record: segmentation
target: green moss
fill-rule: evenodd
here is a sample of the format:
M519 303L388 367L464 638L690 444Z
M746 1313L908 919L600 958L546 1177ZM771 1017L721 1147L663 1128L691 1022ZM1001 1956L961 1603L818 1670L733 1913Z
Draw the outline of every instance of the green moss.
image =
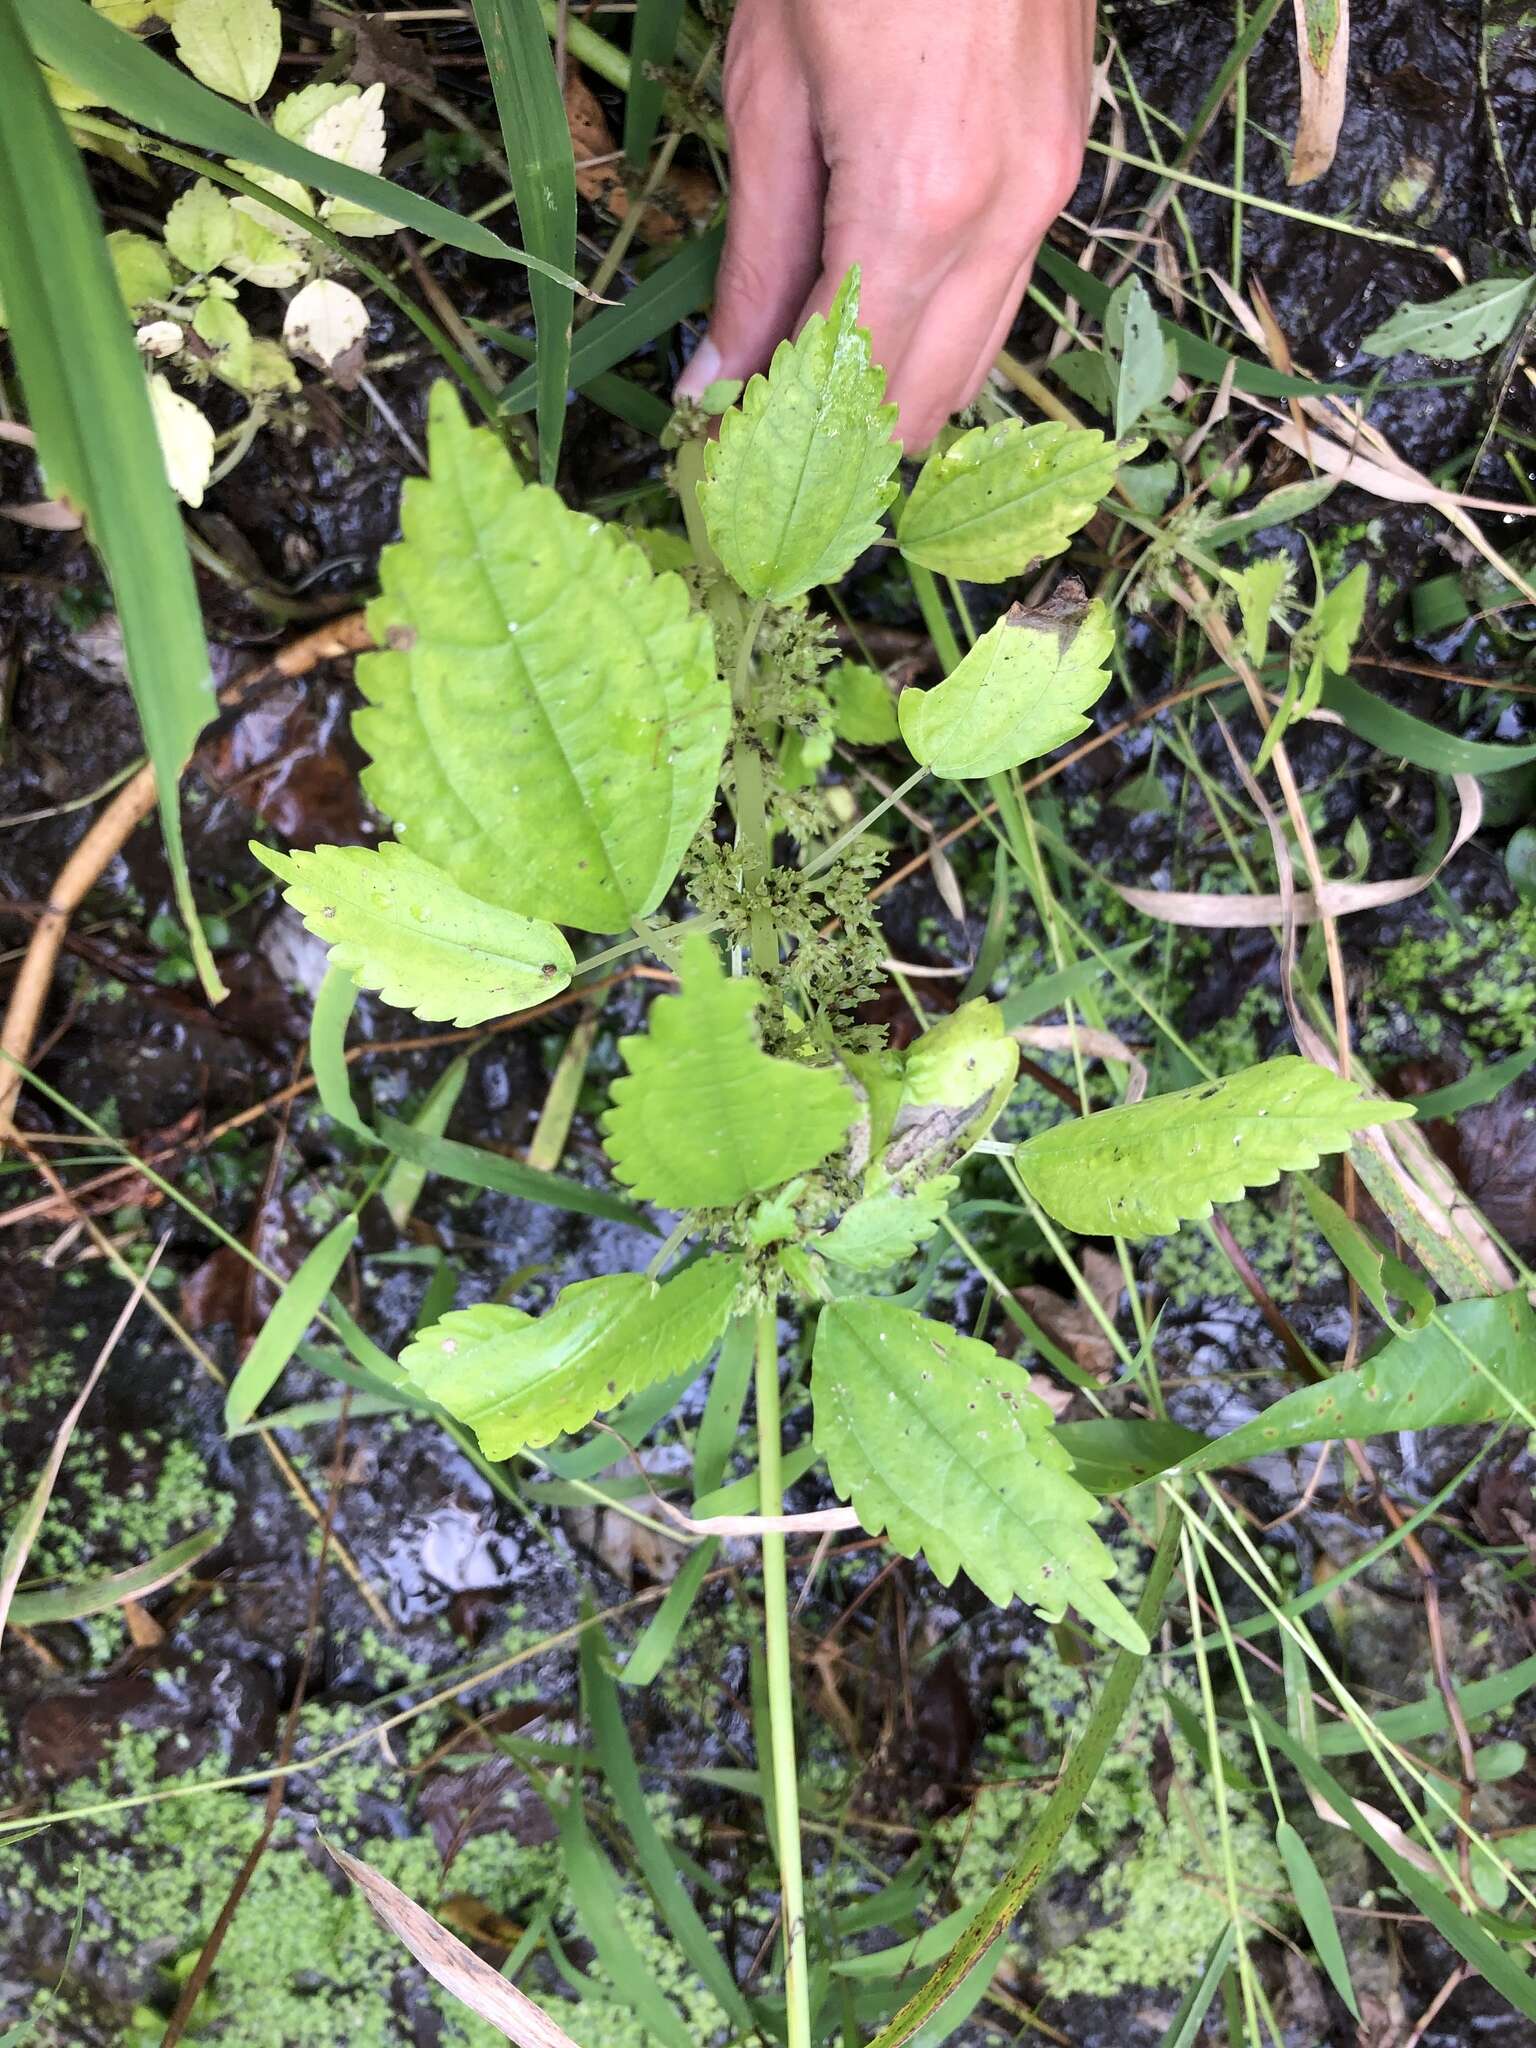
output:
M1438 1051L1445 1037L1447 1019L1454 1019L1468 1048L1492 1056L1519 1049L1536 1037L1536 982L1528 967L1536 940L1536 906L1522 904L1509 913L1485 909L1461 912L1431 935L1412 930L1376 961L1376 982L1361 1043L1364 1054Z
M386 1830L405 1786L400 1769L369 1748L339 1759L314 1778L295 1780L294 1792L227 1934L191 2038L232 2048L398 2048L406 2002L430 2002L441 2013L443 2048L488 2048L502 2039L433 1987L328 1863L320 1837L352 1850L429 1909L440 1910L448 1895L466 1895L518 1926L544 1914L569 1927L567 1892L557 1847L526 1847L508 1833L472 1837L460 1846L447 1873L429 1831L400 1836ZM0 1902L10 1919L43 1911L56 1919L61 1952L78 1899L77 1854L87 1876L82 1951L105 1946L141 1975L139 2025L148 2029L174 1999L177 1979L199 1950L262 1823L261 1793L213 1789L0 1848ZM620 1910L657 1982L678 1998L689 2031L705 2042L721 2023L656 1931L638 1898L626 1898ZM118 1740L101 1772L61 1795L63 1808L156 1789L157 1735L135 1734ZM573 2008L585 2048L641 2048L643 2038L626 2008L593 1999ZM40 2025L36 2048L62 2048L80 2040L81 2009L67 1981L63 1998ZM356 1713L307 1709L299 1754L356 1731ZM449 1731L446 1721L423 1722L393 1740L402 1765L417 1761ZM214 1756L180 1782L215 1780L226 1766ZM564 2022L568 2006L551 2001Z

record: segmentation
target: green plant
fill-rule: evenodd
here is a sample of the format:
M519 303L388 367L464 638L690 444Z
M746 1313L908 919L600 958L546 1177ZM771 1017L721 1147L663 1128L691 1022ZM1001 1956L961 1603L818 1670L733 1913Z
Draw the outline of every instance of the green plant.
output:
M619 956L649 950L679 977L623 1053L603 1127L614 1174L636 1200L680 1215L650 1269L567 1286L541 1317L493 1303L441 1315L404 1350L396 1379L473 1429L487 1458L522 1455L704 1365L733 1327L753 1329L773 1804L783 1883L790 2043L811 2039L783 1558L778 1302L818 1317L810 1381L816 1451L864 1526L950 1581L961 1569L998 1602L1020 1594L1054 1620L1073 1607L1136 1659L1148 1639L1108 1586L1113 1567L1070 1444L1020 1370L984 1342L880 1297L879 1280L940 1228L966 1158L984 1144L1015 1083L1019 1052L997 1004L975 997L898 1055L853 1021L847 998L879 961L874 927L856 911L871 873L867 833L885 804L832 838L804 778L784 775L783 735L826 729L831 649L806 600L883 537L898 455L850 279L725 416L717 442L681 446L676 471L694 560L688 579L658 570L629 538L521 479L502 446L440 385L431 406L431 478L406 484L402 541L385 555L356 732L371 759L364 784L402 838L378 848L259 853L334 962L316 1029L316 1072L356 1131L400 1145L399 1125L373 1132L346 1093L337 1049L357 987L379 989L424 1019L476 1023L544 998ZM1348 1145L1353 1131L1409 1113L1294 1057L1055 1127L1011 1149L1007 1167L1022 1197L1072 1230L1153 1236ZM928 459L896 522L896 542L915 567L997 581L1063 548L1113 482L1119 451L1095 430L1010 423L964 433ZM1015 605L932 690L903 693L898 726L922 776L997 777L1078 732L1106 681L1114 627L1103 606L1067 598L1033 614ZM584 1207L591 1191L502 1162L504 1183ZM429 1138L410 1156L465 1172L472 1149ZM659 916L681 874L699 909L679 922ZM560 928L604 936L632 933L580 960ZM723 841L711 824L722 787L735 822ZM821 931L832 903L845 917L840 937Z

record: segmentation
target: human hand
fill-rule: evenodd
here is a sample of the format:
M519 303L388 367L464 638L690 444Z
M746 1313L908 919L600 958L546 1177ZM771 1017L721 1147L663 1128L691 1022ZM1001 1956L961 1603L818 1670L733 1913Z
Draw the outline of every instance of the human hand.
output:
M1010 328L1044 232L1076 187L1090 114L1094 0L738 0L725 59L725 103L732 141L732 187L727 234L710 328L678 382L679 394L696 397L719 378L743 379L766 366L778 342L828 305L851 263L862 267L861 316L900 412L897 434L910 449L924 448L950 414L972 399Z

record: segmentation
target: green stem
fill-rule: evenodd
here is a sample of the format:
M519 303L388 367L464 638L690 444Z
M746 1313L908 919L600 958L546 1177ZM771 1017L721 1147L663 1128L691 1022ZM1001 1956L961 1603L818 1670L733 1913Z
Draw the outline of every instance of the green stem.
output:
M752 722L752 654L767 606L765 601L758 601L745 619L733 685L737 737L733 747L735 806L739 842L752 857L756 890L748 933L753 965L761 971L778 964L778 936L772 913L761 888L772 866L772 833L769 820L762 757Z
M768 1698L771 1739L771 1776L778 1849L786 1963L787 2048L811 2048L806 1940L784 1535L766 1532L761 1538ZM755 1392L759 1451L760 1511L767 1518L783 1514L779 1368L775 1309L771 1303L758 1309Z

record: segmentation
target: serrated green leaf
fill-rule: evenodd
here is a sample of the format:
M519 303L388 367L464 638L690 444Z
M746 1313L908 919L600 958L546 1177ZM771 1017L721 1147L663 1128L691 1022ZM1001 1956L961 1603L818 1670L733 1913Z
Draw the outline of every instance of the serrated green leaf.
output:
M368 613L379 652L362 657L357 674L370 707L357 715L355 730L373 760L363 784L416 850L482 899L592 931L619 930L656 907L674 878L686 848L713 805L729 717L728 691L716 672L710 630L676 575L654 575L642 551L593 517L570 510L543 486L523 486L502 443L487 429L471 429L446 382L432 393L430 477L405 486L402 542L384 551L381 594Z
M1249 1423L1210 1442L1183 1462L1181 1472L1205 1470L1316 1443L1492 1420L1511 1413L1510 1397L1528 1407L1536 1398L1536 1314L1520 1292L1513 1291L1503 1295L1448 1304L1425 1330L1393 1338L1357 1370L1332 1374L1324 1383L1288 1394ZM1486 1369L1479 1372L1466 1358L1469 1351Z
M1114 628L1106 608L1096 600L1084 611L1060 620L1016 605L978 640L946 679L930 690L904 689L897 706L902 735L914 757L936 773L959 780L992 775L1038 756L1087 730L1086 710L1109 685L1106 663L1114 647Z
M130 312L167 300L172 296L173 280L164 247L148 236L129 230L116 230L106 235L106 244L123 300Z
M236 217L226 196L206 178L199 178L170 208L165 223L166 242L172 254L191 271L198 274L216 269L236 247Z
M824 679L832 710L833 729L839 738L854 745L884 745L896 739L899 733L895 697L879 672L858 663L844 661L835 666Z
M1015 1163L1030 1192L1056 1221L1079 1233L1141 1237L1170 1233L1182 1222L1205 1220L1216 1202L1236 1200L1249 1188L1272 1185L1283 1171L1314 1168L1323 1155L1347 1149L1353 1132L1410 1116L1410 1105L1365 1099L1356 1084L1304 1059L1289 1055L1250 1067L1228 1077L1060 1124L1019 1147Z
M1008 1035L1000 1005L975 997L929 1028L910 1048L901 1067L900 1088L889 1114L888 1134L866 1179L871 1193L894 1181L907 1187L954 1167L990 1129L1008 1099L1017 1076L1020 1049ZM857 1071L868 1090L875 1068L866 1062Z
M1224 580L1237 596L1242 621L1245 652L1254 666L1262 666L1267 658L1271 616L1289 581L1292 566L1288 555L1278 554L1251 562L1240 569L1224 571Z
M1462 288L1435 302L1403 305L1365 338L1361 346L1371 355L1384 358L1411 351L1441 361L1464 361L1485 353L1504 342L1531 307L1536 278L1529 276L1489 279Z
M742 1273L740 1258L710 1255L658 1286L635 1272L606 1276L569 1285L540 1318L492 1302L453 1312L415 1338L400 1356L401 1369L420 1392L474 1430L485 1457L498 1461L586 1426L596 1415L636 1392L702 1362L724 1331Z
M923 1182L910 1192L894 1186L860 1198L845 1212L833 1229L814 1239L814 1247L826 1257L854 1272L881 1273L911 1256L919 1245L932 1235L959 1181L955 1175L945 1175Z
M838 1070L805 1066L766 1054L759 1045L754 1013L764 991L752 977L726 978L708 937L694 934L682 949L682 992L652 1001L646 1033L619 1041L629 1073L612 1085L613 1107L604 1119L605 1145L617 1176L641 1199L674 1209L732 1206L751 1193L766 1191L817 1165L840 1144L859 1111L855 1096Z
M172 19L172 32L181 61L203 85L227 97L249 104L259 99L269 86L281 54L281 22L278 8L269 0L177 0Z
M881 516L895 495L900 448L890 437L897 409L882 403L886 372L871 363L868 337L858 325L858 271L847 275L827 316L813 315L796 340L778 345L767 376L753 376L738 406L725 414L718 439L707 448L699 499L712 544L730 576L750 598L784 602L822 583L834 583L881 534Z
M1032 563L1061 552L1111 489L1121 454L1099 431L1052 421L1026 426L1011 420L964 432L943 451L928 458L897 522L897 542L907 559L937 572L980 582L1000 582L1023 573Z
M243 388L251 366L253 338L248 324L236 305L222 298L211 296L198 302L191 325L198 336L215 354L211 367L238 388Z
M885 1301L855 1300L830 1304L821 1312L813 1355L814 1438L840 1497L851 1500L864 1527L910 1558L922 1552L943 1585L961 1569L999 1607L1018 1595L1055 1621L1070 1603L1125 1648L1145 1654L1146 1636L1108 1588L1114 1560L1091 1527L1098 1503L1070 1476L1070 1458L1052 1436L1050 1408L1029 1389L1025 1374L983 1343Z
M332 946L331 958L362 988L379 990L384 1000L429 1021L447 1021L464 1028L523 1009L564 989L576 968L570 948L556 927L489 904L462 889L441 870L396 841L372 847L336 846L285 855L252 841L251 852L286 883L285 899L303 918L309 932Z

